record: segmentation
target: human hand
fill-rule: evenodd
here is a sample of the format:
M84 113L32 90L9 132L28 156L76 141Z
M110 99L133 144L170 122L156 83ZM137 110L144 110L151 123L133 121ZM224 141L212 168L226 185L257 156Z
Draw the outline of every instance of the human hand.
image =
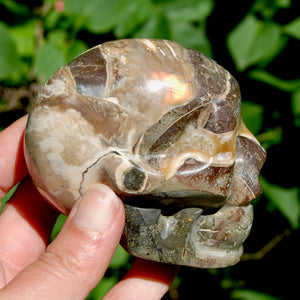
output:
M0 288L0 299L84 299L101 279L105 272L119 242L124 225L125 214L123 205L119 198L107 187L103 185L96 185L79 200L72 210L63 228L55 240L49 245L49 238L58 213L54 208L43 199L34 186L28 174L23 154L23 138L27 117L23 117L0 133L0 199L17 183L21 181L11 200L7 203L0 217ZM137 259L126 276L108 292L104 299L160 299L167 291L177 272L178 267Z

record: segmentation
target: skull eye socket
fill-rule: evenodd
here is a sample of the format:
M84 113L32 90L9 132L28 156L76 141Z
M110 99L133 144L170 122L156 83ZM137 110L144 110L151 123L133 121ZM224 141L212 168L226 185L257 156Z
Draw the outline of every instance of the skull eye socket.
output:
M124 179L124 185L127 190L134 191L138 191L144 186L145 178L146 178L145 173L141 168L134 164L133 163L133 167L130 170L130 171L125 174Z

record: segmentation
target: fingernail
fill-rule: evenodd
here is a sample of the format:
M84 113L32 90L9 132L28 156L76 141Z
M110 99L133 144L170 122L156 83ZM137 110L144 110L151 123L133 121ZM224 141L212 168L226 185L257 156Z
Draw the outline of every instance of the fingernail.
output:
M110 188L104 185L100 184L95 184L81 198L74 216L74 221L78 227L86 231L92 231L96 232L103 233L110 227L117 212L120 204L120 200Z

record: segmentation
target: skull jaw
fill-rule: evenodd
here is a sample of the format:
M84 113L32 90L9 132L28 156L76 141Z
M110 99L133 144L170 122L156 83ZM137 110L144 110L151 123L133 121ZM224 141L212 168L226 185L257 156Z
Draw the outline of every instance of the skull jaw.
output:
M131 254L138 257L159 262L203 268L217 268L229 266L238 263L243 252L243 243L250 231L253 218L252 205L241 207L226 205L213 214L205 215L201 208L185 208L170 216L164 216L159 208L142 208L125 204L126 216L126 223L121 243L122 246Z

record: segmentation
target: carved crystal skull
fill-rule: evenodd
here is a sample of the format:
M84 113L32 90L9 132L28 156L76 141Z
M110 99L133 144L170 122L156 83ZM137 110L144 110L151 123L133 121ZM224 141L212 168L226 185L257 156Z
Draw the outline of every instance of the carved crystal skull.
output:
M223 267L237 263L242 253L242 245L249 233L253 219L252 206L248 203L261 193L258 177L266 155L264 150L245 126L241 118L241 104L239 87L236 81L227 71L212 60L196 51L184 48L174 42L164 40L130 39L104 43L87 51L59 70L50 78L40 92L30 114L25 137L25 156L30 173L40 192L60 211L67 214L75 203L92 184L100 182L110 186L123 200L126 211L126 223L121 244L133 255L155 261L199 267Z

